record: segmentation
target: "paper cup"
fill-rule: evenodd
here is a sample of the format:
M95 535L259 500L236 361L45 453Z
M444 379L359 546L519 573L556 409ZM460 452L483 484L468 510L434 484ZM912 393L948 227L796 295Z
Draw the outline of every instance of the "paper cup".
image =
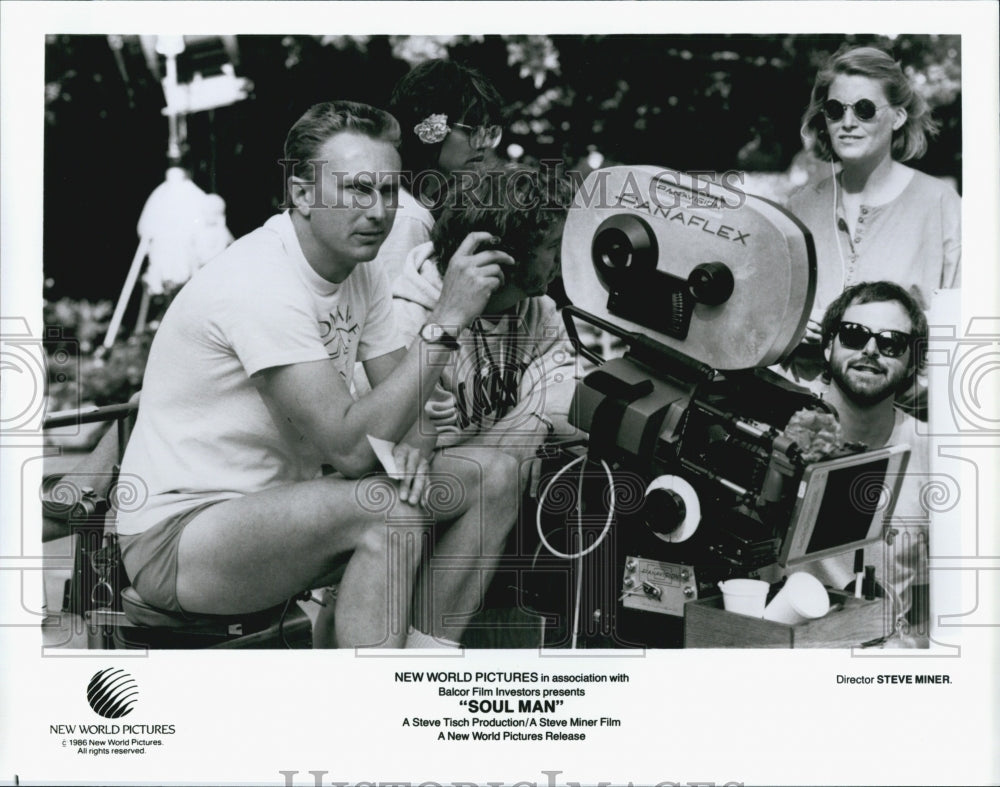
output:
M763 615L765 619L790 625L795 625L804 621L821 617L829 611L829 597L825 588L821 582L810 574L803 572L798 572L789 576L782 588L767 607Z
M766 598L769 590L769 583L761 580L747 579L731 579L717 583L723 594L724 610L757 618L761 618L764 614Z

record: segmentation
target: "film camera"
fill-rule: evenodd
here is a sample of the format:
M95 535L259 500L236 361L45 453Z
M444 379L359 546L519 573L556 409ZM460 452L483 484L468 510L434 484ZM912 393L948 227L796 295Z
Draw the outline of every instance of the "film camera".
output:
M601 645L674 647L681 644L686 605L717 594L719 580L777 575L824 557L846 553L879 538L909 453L905 446L866 451L864 446L839 447L817 459L788 426L793 419L833 418L824 402L767 369L798 345L812 307L816 277L815 252L807 229L779 206L725 185L700 181L681 172L649 167L620 167L594 171L582 184L568 213L561 258L566 291L573 305L564 309L568 330L581 353L599 365L577 383L571 419L587 435L586 454L560 467L539 499L538 534L556 556L579 558L585 591L577 595L574 616L585 621L584 636ZM620 339L627 351L611 361L594 356L579 339L579 321ZM551 490L570 477L570 463L581 467L578 503L553 514Z

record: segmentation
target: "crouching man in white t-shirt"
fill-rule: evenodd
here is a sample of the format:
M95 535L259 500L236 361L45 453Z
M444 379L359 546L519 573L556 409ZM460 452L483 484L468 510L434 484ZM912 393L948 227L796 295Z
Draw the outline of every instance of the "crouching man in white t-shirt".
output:
M486 464L439 456L428 466L436 430L418 420L453 344L443 326L462 329L478 316L512 260L499 250L476 251L489 233L472 233L453 256L438 305L429 316L424 338L405 351L393 324L390 290L383 274L367 265L392 227L399 170L399 127L391 115L359 103L330 102L313 106L291 129L285 143L285 160L297 162L288 179L290 209L235 243L193 277L172 303L153 342L144 379L139 417L123 461L122 476L140 488L136 506L121 506L117 522L124 563L134 587L147 603L179 613L231 614L271 607L306 589L326 586L345 553L351 553L335 603L321 613L314 630L315 645L403 647L407 641L413 585L423 582L434 613L428 634L457 641L464 627L455 614L475 611L484 582L474 557L499 550L517 515L516 462L498 451ZM463 555L460 568L421 571L421 541L433 538L446 554ZM368 435L388 441L402 480L390 484L383 475L361 478L378 467ZM361 361L374 390L355 401L351 386L355 361ZM338 472L323 476L323 464Z

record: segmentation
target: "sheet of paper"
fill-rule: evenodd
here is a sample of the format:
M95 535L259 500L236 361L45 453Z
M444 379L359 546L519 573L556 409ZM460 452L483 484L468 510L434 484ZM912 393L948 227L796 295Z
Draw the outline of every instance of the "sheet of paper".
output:
M392 452L395 444L390 441L375 437L371 435L366 436L376 456L390 478L398 480L402 477L396 465Z

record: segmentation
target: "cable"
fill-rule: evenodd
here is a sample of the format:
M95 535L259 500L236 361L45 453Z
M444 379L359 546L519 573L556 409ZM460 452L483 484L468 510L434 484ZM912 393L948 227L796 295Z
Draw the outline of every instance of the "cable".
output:
M536 528L541 542L554 556L577 561L577 573L571 642L571 649L576 649L579 632L579 619L582 602L583 557L597 548L607 536L613 519L616 506L616 495L613 476L605 460L600 460L607 476L610 490L609 512L604 527L595 542L585 549L573 554L564 553L554 548L544 536L541 517L546 497L553 484L567 471L574 466L585 461L587 457L583 455L563 466L548 483L540 496L536 512ZM582 512L583 480L586 465L582 465L578 479L577 496L577 527L579 543L583 544Z
M279 619L278 632L279 639L286 649L292 649L292 645L287 641L284 630L285 619L290 607L293 602L294 598L289 598L285 603L285 604Z
M579 633L579 621L582 599L583 555L576 557L576 583L573 626L571 640L571 650L577 649L577 641ZM583 481L586 462L581 467L578 477L577 494L577 524L578 542L582 547L583 543L582 517L583 501ZM603 538L603 534L595 543L599 543ZM609 478L611 484L613 489L613 480Z
M832 158L830 162L833 186L833 225L841 266L842 277L841 282L841 293L846 289L847 265L843 253L840 235L840 230L837 213L838 195L838 190L837 175Z
M585 556L597 548L606 536L613 520L616 504L616 496L612 474L608 465L604 460L600 460L609 481L610 491L610 503L608 517L600 535L594 543L583 551L573 554L564 553L551 546L542 531L541 518L545 500L551 486L568 470L577 464L586 460L587 456L581 456L562 467L550 481L541 494L536 512L536 529L542 543L553 555L566 559L574 559ZM578 507L578 521L582 527L581 517L583 512Z

